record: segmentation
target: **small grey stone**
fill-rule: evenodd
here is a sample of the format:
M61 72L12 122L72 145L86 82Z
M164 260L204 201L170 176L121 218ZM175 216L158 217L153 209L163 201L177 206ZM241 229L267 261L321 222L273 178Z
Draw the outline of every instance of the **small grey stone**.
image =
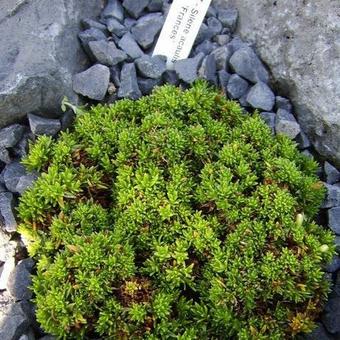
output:
M171 6L171 4L166 1L164 1L163 4L163 5L162 11L164 16L165 18L168 14Z
M43 337L38 340L56 340L56 338L55 337L50 335L47 335Z
M207 19L207 24L209 28L210 28L214 35L220 34L223 28L222 23L218 19L214 17L211 17Z
M88 29L79 33L78 36L81 42L83 47L87 53L89 55L90 55L90 51L88 45L90 41L95 41L106 40L107 37L106 36L100 29L95 28L92 28Z
M144 53L143 52L140 48L139 46L130 33L126 33L120 40L118 44L119 47L133 59L139 58L139 57L143 56Z
M233 8L228 8L230 9L219 9L217 14L217 18L220 20L224 27L228 28L231 31L229 32L234 32L236 28L238 17L238 13L237 9Z
M107 30L107 29L105 25L99 22L89 18L85 18L87 19L82 19L82 24L85 30L88 29L95 28L101 30L104 34Z
M246 94L249 88L249 86L248 82L236 74L232 74L230 78L227 87L227 92L228 96L232 99L237 99L241 97Z
M214 55L216 62L216 66L218 71L221 70L227 70L229 61L231 56L232 56L232 51L230 47L226 46L221 46L212 51L212 53L210 54Z
M150 13L140 18L135 25L131 28L131 32L133 36L139 45L145 50L151 47L155 40L156 36L160 31L164 23L164 19L161 13Z
M21 159L27 155L29 147L29 141L34 139L34 134L30 133L25 133L22 138L19 142L14 149L14 151L15 155Z
M32 282L31 274L35 262L31 259L25 259L18 263L18 264L11 273L7 283L7 288L12 296L16 301L21 300L28 300L32 298L32 292L29 288Z
M304 156L305 156L309 158L313 159L314 157L310 150L306 149L301 152Z
M18 143L22 136L25 129L25 127L19 124L14 124L0 130L0 147L5 148L13 147Z
M218 79L219 85L223 90L224 94L227 95L227 86L231 75L226 71L225 70L221 70L219 71L218 72Z
M8 190L14 193L18 193L22 194L27 188L31 187L34 182L37 178L37 173L33 172L31 173L27 173L24 166L18 162L13 162L8 164L3 171L4 181L6 186Z
M334 334L340 332L340 297L336 297L334 298L330 298L325 307L323 316L322 317L322 321L326 329L332 334Z
M162 11L163 7L163 0L150 0L148 7L147 5L147 10L150 12L157 12Z
M102 18L106 19L107 18L114 18L120 21L121 22L123 22L124 18L124 10L119 0L109 0L107 4L102 13Z
M125 19L124 22L124 26L129 30L136 24L137 20L129 17Z
M115 66L110 67L110 79L116 87L119 87L120 85L120 75L121 71L119 66L117 65L113 65Z
M28 118L30 127L31 130L34 135L44 135L53 136L57 134L60 130L61 128L61 124L60 120L56 119L52 119L38 116L33 114L28 114Z
M21 340L34 340L36 339L34 333L34 332L32 328L31 328L26 332L27 333L23 335L18 339Z
M119 37L122 37L128 30L125 26L121 24L121 22L114 18L110 18L106 20L107 30Z
M297 122L294 116L289 112L285 110L281 109L280 108L277 112L275 128L276 129L276 133L284 134L290 138L291 139L293 139L299 135L301 131L300 125Z
M12 305L10 307L5 313L5 314L1 316L0 323L1 327L0 328L0 339L9 340L15 340L20 338L28 329L30 325L30 319L26 312L23 301Z
M203 42L196 46L195 51L195 55L199 53L203 53L206 55L210 54L214 49L218 47L217 45L212 42L208 40L203 41Z
M17 223L13 212L14 205L14 198L12 193L8 192L3 192L1 193L0 194L0 212L3 222L3 224L4 230L10 233L15 232L17 227Z
M340 172L332 165L328 162L326 161L324 165L324 169L326 176L326 182L329 184L333 184L340 181Z
M271 129L273 134L274 134L275 130L275 122L276 116L274 112L262 112L260 115L261 117L266 123L270 128Z
M195 46L201 43L206 40L209 40L215 35L212 29L208 27L205 23L202 23L202 24L195 40L194 44Z
M335 245L337 254L340 255L340 236L338 235L336 235L335 238ZM340 279L340 273L338 274L339 276ZM340 228L339 226L339 230L340 232ZM340 285L340 280L339 283Z
M217 17L217 11L215 7L211 5L210 5L207 11L206 16L208 18L213 17Z
M198 70L204 57L204 53L200 53L193 58L184 59L176 61L174 65L174 69L176 72L179 78L180 79L189 84L193 82L197 79L198 75Z
M338 256L334 256L334 257L331 262L331 263L327 265L326 270L328 273L332 273L337 272L340 268L340 258Z
M246 48L250 48L250 47L247 43L243 42L241 38L237 36L236 36L228 43L228 47L232 50L233 53L240 49L245 47Z
M242 47L235 52L234 52L230 59L229 63L230 63L232 69L238 74L244 78L254 83L261 82L267 83L269 78L268 72L267 71L260 60L255 53L250 47ZM230 47L230 44L226 45ZM273 101L275 101L275 96Z
M110 74L109 68L104 65L97 64L91 67L85 71L77 74L73 78L73 90L78 93L91 99L98 100L103 100L106 94L109 82Z
M15 266L15 259L13 254L13 257L10 258L6 260L4 264L3 263L2 268L0 276L0 290L6 290L7 288L7 283L9 279L11 272L14 270ZM1 314L1 308L0 310L0 316ZM13 300L12 298L11 296L11 300ZM0 296L1 298L1 293Z
M124 0L123 2L123 6L128 13L128 14L134 18L139 18L140 16L150 3L150 0L137 0L139 1L133 0Z
M289 112L292 112L292 105L289 99L280 96L276 96L275 101L275 108L276 110L281 109L283 109Z
M162 76L164 82L170 84L174 85L178 85L179 83L179 79L176 72L172 70L168 70L163 74L163 78Z
M73 124L75 119L75 115L73 111L72 110L68 110L62 115L61 120L61 130L64 131L71 127Z
M1 147L0 148L0 160L5 163L8 164L12 161L12 158L11 158L9 150L5 148Z
M111 66L115 65L127 59L127 57L126 53L116 48L115 44L113 42L109 42L105 41L101 40L103 41L94 41L89 43L89 48L91 52L94 57L99 63L104 65Z
M135 65L132 63L126 63L128 64L124 64L121 73L121 81L120 79L121 84L118 93L118 97L121 98L125 98L136 99L140 98L142 94L139 88L137 78Z
M217 86L216 67L216 61L214 55L210 54L204 58L198 72L199 76L204 79Z
M338 207L334 207L328 210L328 223L331 230L338 235L340 235L340 206L336 206Z
M303 339L308 340L331 340L333 339L328 333L322 324L318 324L316 328L311 333L307 334L303 337Z
M230 40L230 36L227 34L219 34L214 37L214 41L220 46L222 46L227 45L227 44Z
M296 138L296 140L298 144L299 149L302 150L306 149L312 146L306 134L305 134L302 130Z
M329 208L336 207L340 207L340 187L336 185L332 185L324 183L327 190L327 193L326 198L322 205L322 208Z
M143 57L136 59L135 63L138 71L139 73L142 77L156 79L161 78L162 74L166 71L166 57L160 56L156 56L152 57L147 55L144 55Z
M150 94L155 87L161 85L162 81L160 78L156 79L152 79L138 78L138 82L139 88L144 96Z
M264 83L262 82L258 82L258 83L251 87L251 88L247 96L247 102L254 108L269 112L273 108L275 99L275 97L273 93L269 87Z

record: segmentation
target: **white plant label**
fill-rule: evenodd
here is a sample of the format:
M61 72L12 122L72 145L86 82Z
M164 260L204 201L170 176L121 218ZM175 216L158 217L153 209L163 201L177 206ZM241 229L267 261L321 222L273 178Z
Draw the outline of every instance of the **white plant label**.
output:
M153 55L162 55L167 57L167 65L168 69L172 69L174 63L178 60L184 59L188 57L210 4L212 0L174 0L171 6L167 17L153 53Z

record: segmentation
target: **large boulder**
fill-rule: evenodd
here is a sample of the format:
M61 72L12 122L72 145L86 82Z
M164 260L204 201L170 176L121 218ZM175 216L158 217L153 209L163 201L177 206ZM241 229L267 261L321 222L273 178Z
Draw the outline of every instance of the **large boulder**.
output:
M273 86L278 93L291 99L300 124L311 140L314 146L320 154L326 158L331 159L340 167L340 19L340 13L339 0L307 0L301 1L289 0L283 1L265 0L261 1L245 0L215 0L215 4L220 3L227 7L233 6L239 10L239 17L237 30L241 37L253 43L262 60L266 63L271 72Z
M78 102L78 97L72 90L72 75L87 68L87 59L81 47L77 37L81 19L99 15L103 5L103 0L69 0L65 1L45 0L27 0L23 1L1 0L0 23L0 126L6 125L19 119L29 113L39 112L48 115L60 112L61 99L65 94L72 102Z

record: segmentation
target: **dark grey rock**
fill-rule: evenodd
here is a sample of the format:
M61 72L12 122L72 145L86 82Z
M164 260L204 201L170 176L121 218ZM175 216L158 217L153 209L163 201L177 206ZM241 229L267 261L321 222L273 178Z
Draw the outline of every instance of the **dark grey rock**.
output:
M8 149L1 147L0 148L0 160L5 163L8 164L12 161L12 156L11 158L10 153Z
M216 62L216 66L218 71L221 70L228 70L228 63L232 54L232 50L230 47L226 46L222 46L217 48L210 54L214 55Z
M322 205L322 208L326 208L339 207L340 205L340 187L336 185L333 185L325 184L326 190L327 188L327 193L326 198Z
M47 335L43 337L38 340L56 340L56 338L55 337L50 335Z
M197 79L198 75L198 70L204 57L204 53L199 53L199 54L194 57L195 58L191 58L180 60L178 60L174 65L174 69L176 72L179 78L180 79L189 84L193 82Z
M276 96L275 101L275 108L276 110L281 109L283 109L289 112L292 112L292 105L289 99L280 96Z
M118 44L119 47L133 59L139 58L140 57L144 55L143 51L142 51L137 43L133 37L130 33L126 33L121 39Z
M37 115L29 114L28 117L30 128L34 135L44 135L53 136L57 134L60 131L61 127L61 123L59 119L51 119L38 116Z
M16 146L15 145L14 151L15 155L20 158L20 159L25 157L27 155L29 147L29 141L34 139L34 135L31 133L28 132L24 134L22 138Z
M161 77L166 70L166 57L160 56L156 56L152 57L147 55L144 55L143 57L136 59L135 63L138 71L141 76L147 78L157 79L161 78Z
M13 213L14 205L14 198L12 193L6 192L1 192L0 195L0 211L1 217L3 224L3 229L7 232L11 233L16 231L17 225L17 223L15 217Z
M120 85L120 75L121 71L119 66L117 65L110 67L110 79L116 87L119 87Z
M22 194L27 188L31 187L34 182L37 178L37 173L31 172L33 173L27 173L25 167L20 163L16 161L9 164L4 168L3 172L3 176L6 188L10 191L14 193L18 193Z
M133 36L139 45L145 50L151 47L153 44L157 35L160 31L164 23L164 19L161 13L150 13L140 18L135 25L131 28L131 32Z
M216 61L214 55L210 54L204 58L198 72L199 76L204 79L217 86L216 65Z
M331 262L331 263L327 265L326 270L329 273L333 273L337 272L340 268L340 258L338 256L334 256L334 257Z
M80 27L79 23L82 18L96 17L101 12L101 1L83 1L80 6L79 0L57 1L21 1L3 0L0 7L0 127L16 122L31 112L42 112L46 116L56 116L61 114L61 100L66 95L74 104L79 104L79 97L72 91L72 75L83 70L89 63L88 58L81 46L78 36Z
M110 74L109 67L102 65L98 64L91 67L85 71L77 74L73 78L73 88L75 92L94 100L101 100L105 97L107 90L109 82Z
M227 95L227 86L231 75L226 71L225 70L221 70L219 71L218 72L218 79L219 85L223 90L224 94Z
M134 18L139 18L140 16L150 3L150 0L137 0L139 1L133 0L124 0L123 2L123 6L125 9L129 14L131 16Z
M215 7L211 5L210 5L207 11L206 16L208 18L213 17L217 17L217 11Z
M215 35L213 30L210 28L204 23L202 23L202 24L195 40L194 45L197 45L201 43L206 40L209 40Z
M199 53L203 53L206 55L210 54L214 49L218 47L217 45L209 40L208 40L203 41L203 42L196 46L195 51L195 55Z
M284 134L290 138L293 139L298 136L301 132L301 129L294 116L289 112L285 110L281 109L280 108L277 112L275 128L276 129L276 133Z
M179 79L176 72L172 70L168 70L163 74L163 78L162 76L164 82L170 84L174 85L178 85L179 83Z
M113 66L117 64L122 62L127 59L127 54L119 49L118 50L113 42L108 42L103 40L101 41L94 41L89 43L89 50L90 48L92 54L98 63L108 66Z
M237 99L241 97L246 94L249 88L249 86L248 82L236 74L232 74L230 78L227 87L227 92L228 96L232 99Z
M89 29L88 29L79 33L78 36L81 42L84 49L88 55L92 55L90 53L89 46L88 46L91 41L97 41L104 40L104 42L107 38L105 34L99 29L95 28L91 28Z
M121 83L118 93L118 97L121 98L125 98L136 99L140 98L142 94L139 88L137 78L135 65L132 63L126 64L124 64L121 73L121 79L120 83Z
M228 47L233 51L233 53L242 48L251 48L248 44L243 41L240 37L236 36L228 43Z
M302 150L306 149L311 147L311 144L306 134L305 134L302 130L296 138L296 141L298 144L299 149Z
M108 32L107 31L107 27L103 24L97 21L90 18L86 18L81 20L83 26L85 30L89 29L94 28L101 30L104 33Z
M25 259L18 263L18 264L11 273L8 280L7 285L8 290L13 298L17 301L20 300L28 300L32 298L32 292L29 288L32 282L31 274L34 266L34 261L31 259Z
M158 12L162 11L163 7L163 0L150 0L148 7L147 5L147 10L150 12Z
M0 339L9 340L16 340L20 338L29 328L30 324L30 319L26 312L23 302L19 302L11 305L0 317Z
M61 130L64 131L65 131L73 125L75 119L75 115L73 111L71 110L69 110L65 112L61 118Z
M306 149L301 152L304 156L305 156L309 158L314 159L314 157L310 150Z
M124 18L124 10L119 0L109 0L107 4L102 13L102 18L105 19L110 18L114 18L121 22L123 22Z
M275 131L275 124L276 116L274 112L262 112L260 115L261 117L266 123L269 126L273 134Z
M124 22L124 26L129 30L136 24L137 20L129 17L125 19Z
M338 235L335 236L335 241L336 251L339 256L340 254L340 236ZM340 274L338 274L339 278L340 280ZM339 233L340 231L340 226L339 228ZM340 282L339 280L339 284L340 286ZM340 297L340 293L339 291L339 295Z
M220 34L221 33L223 28L222 23L218 19L214 17L211 17L207 19L207 26L210 28L214 35Z
M332 229L335 234L340 235L340 206L336 206L338 207L334 207L328 210L328 221L330 229Z
M14 124L0 130L0 148L8 148L13 147L18 143L22 136L25 129L25 127L19 124Z
M150 94L155 87L161 85L162 81L160 78L156 79L152 79L138 78L138 84L139 88L143 95L147 95Z
M332 334L334 334L340 332L340 297L335 297L337 298L332 298L327 302L322 319L323 324L328 331Z
M259 82L252 86L247 96L247 102L254 108L269 112L270 111L271 111L274 105L275 97L273 93L269 87L264 83L263 82Z
M228 28L231 31L229 32L234 32L236 28L238 17L238 13L237 9L233 8L228 8L230 9L218 9L217 18L220 20L224 27Z
M314 331L310 333L305 335L304 338L306 340L331 340L333 339L326 330L322 324L318 324L316 329L312 330Z
M230 40L230 36L227 34L219 34L214 37L214 41L220 46L222 46L227 45L227 44Z
M127 34L128 30L121 22L114 18L110 18L106 20L107 30L119 37L122 37L126 32Z
M244 78L254 83L261 82L267 83L269 78L268 72L267 71L260 60L255 53L250 47L242 47L236 51L231 57L229 62L232 69L238 74ZM275 102L275 96L274 99Z
M31 328L29 328L29 330L18 339L20 340L36 340L33 329Z
M324 169L326 176L326 182L329 184L333 184L340 181L340 172L332 165L328 162L326 161L324 165Z

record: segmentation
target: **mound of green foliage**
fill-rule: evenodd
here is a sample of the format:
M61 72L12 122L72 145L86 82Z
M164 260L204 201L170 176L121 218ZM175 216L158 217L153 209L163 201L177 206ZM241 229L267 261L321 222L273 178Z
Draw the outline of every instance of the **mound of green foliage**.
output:
M219 93L200 81L187 91L171 86L159 87L152 95L136 101L122 100L111 106L98 105L79 113L73 131L62 133L56 142L49 137L40 137L24 161L29 170L38 169L42 174L33 187L22 196L19 211L22 222L19 229L29 242L29 254L38 261L33 283L38 320L47 332L66 339L102 336L106 339L284 339L312 330L329 290L322 267L333 257L333 235L312 221L325 193L315 174L317 163L298 152L294 143L284 136L273 137L269 129L256 113L252 116L245 114L236 102L228 101Z

